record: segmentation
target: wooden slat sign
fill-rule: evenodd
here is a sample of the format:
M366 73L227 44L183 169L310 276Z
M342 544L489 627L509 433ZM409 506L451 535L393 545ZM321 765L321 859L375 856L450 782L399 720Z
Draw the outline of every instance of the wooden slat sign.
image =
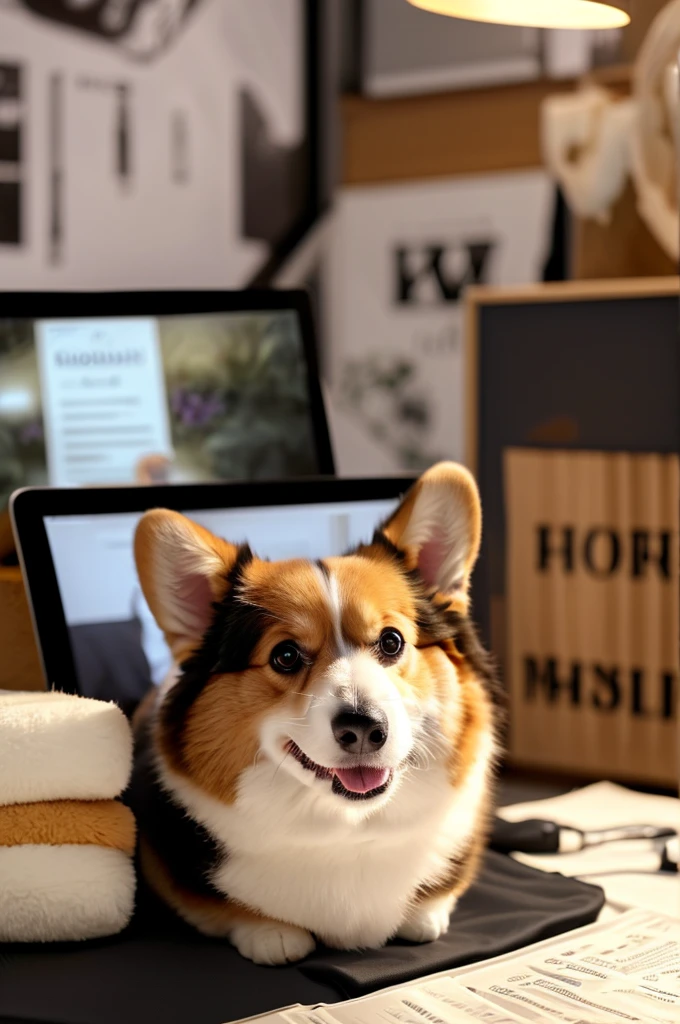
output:
M510 757L515 763L677 787L680 737L677 711L680 670L680 605L678 529L680 514L680 460L675 456L639 454L508 449L505 454L507 659L506 672L510 695Z

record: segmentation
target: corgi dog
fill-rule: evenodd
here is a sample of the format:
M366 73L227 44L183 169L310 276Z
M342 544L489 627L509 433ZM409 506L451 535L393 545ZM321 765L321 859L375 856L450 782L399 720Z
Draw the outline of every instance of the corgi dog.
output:
M491 661L478 641L468 615L468 584L480 545L481 515L477 488L469 472L454 463L433 465L410 489L398 509L376 531L373 540L338 558L270 562L257 559L248 546L222 540L178 513L156 508L142 516L135 535L135 558L143 592L173 654L175 668L166 682L146 700L138 715L135 777L142 871L151 887L180 917L205 934L228 938L243 956L262 964L280 964L305 958L318 942L341 949L377 948L395 936L418 943L435 940L448 929L451 911L476 874L489 823L502 703Z

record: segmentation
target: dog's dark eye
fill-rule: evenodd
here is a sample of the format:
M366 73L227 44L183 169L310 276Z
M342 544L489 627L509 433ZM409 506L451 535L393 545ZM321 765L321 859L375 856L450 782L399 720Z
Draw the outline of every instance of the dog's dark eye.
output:
M397 629L389 628L382 631L378 643L379 648L382 655L387 658L392 659L396 658L402 651L404 644L404 639Z
M288 641L277 644L272 651L270 657L270 665L276 672L284 674L298 671L301 667L303 663L302 655L295 643Z

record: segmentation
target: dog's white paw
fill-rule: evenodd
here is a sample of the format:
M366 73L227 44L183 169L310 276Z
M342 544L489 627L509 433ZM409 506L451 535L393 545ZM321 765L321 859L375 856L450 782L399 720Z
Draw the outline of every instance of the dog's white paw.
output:
M434 941L447 932L449 927L450 915L455 905L455 898L450 896L428 899L413 907L397 933L397 937L415 943L425 943Z
M230 940L242 956L260 965L279 965L300 960L309 954L315 947L316 943L310 932L296 926L278 922L262 920L240 923L233 928L230 935Z

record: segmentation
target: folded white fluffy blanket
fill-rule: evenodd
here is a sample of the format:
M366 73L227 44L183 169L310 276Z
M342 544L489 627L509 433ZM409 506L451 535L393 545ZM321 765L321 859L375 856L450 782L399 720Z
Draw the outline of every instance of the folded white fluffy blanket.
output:
M127 719L115 704L58 692L28 693L4 693L0 694L0 805L61 799L100 800L118 797L128 783L132 764L132 736Z
M89 845L22 845L0 848L0 942L37 942L83 940L116 934L128 924L133 911L135 888L135 873L131 858L121 850Z

